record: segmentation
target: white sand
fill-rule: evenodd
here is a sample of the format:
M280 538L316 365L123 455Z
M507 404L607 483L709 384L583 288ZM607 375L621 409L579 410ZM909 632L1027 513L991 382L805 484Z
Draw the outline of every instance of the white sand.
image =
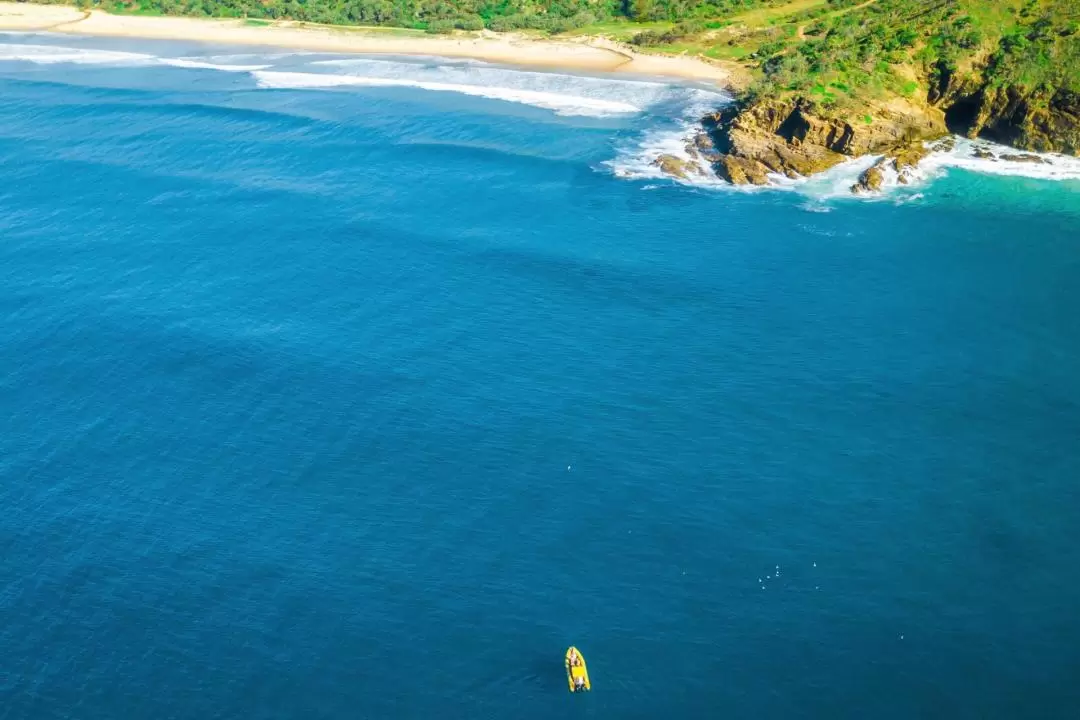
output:
M515 65L666 76L725 84L731 84L733 75L729 68L695 57L638 54L624 46L600 38L581 38L562 41L539 39L518 35L489 33L430 36L379 28L350 28L283 22L266 25L247 24L242 20L211 20L188 18L111 15L100 11L85 12L72 7L0 2L0 30L43 30L74 35L179 40L220 44L251 45L343 53L364 53L415 54L470 58Z

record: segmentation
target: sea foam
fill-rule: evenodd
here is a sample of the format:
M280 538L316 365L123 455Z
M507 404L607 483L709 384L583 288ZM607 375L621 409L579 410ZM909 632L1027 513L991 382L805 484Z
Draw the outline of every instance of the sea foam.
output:
M232 73L249 73L260 88L315 89L341 87L408 87L430 91L463 94L544 108L560 115L603 117L640 113L667 93L670 86L659 82L600 78L519 70L472 62L434 58L391 59L377 58L343 58L302 63L297 70L296 58L311 53L265 54L167 57L144 53L37 44L0 44L0 61L19 61L40 64L70 64L104 66L164 66L188 70L208 70ZM276 70L280 58L287 58L286 70Z
M632 179L672 179L659 168L657 160L665 154L684 160L691 169L688 177L676 179L680 183L709 188L745 191L762 190L794 190L817 202L856 197L851 191L862 173L882 158L879 154L852 158L824 172L811 177L789 178L779 174L770 174L768 186L734 186L718 178L703 158L691 152L688 145L700 130L699 121L704 112L675 126L647 129L637 138L617 149L615 158L603 164L617 176ZM1060 154L1028 152L987 141L954 137L945 142L928 143L929 154L916 168L905 170L902 176L889 166L882 167L883 179L881 192L856 196L865 199L879 199L899 194L894 200L898 202L910 202L927 183L954 170L986 174L1056 181L1080 181L1080 158Z
M934 143L930 146L940 148L932 152L919 167L930 175L953 168L988 174L1051 180L1080 180L1080 158L1054 153L1036 153L1021 150L983 140L972 140L964 138L956 138L951 149ZM1002 159L1026 155L1030 159L1023 161ZM978 157L977 152L988 153L992 157Z
M161 64L179 68L192 69L200 69L213 70L225 72L252 72L262 70L272 66L266 64L258 65L231 65L206 62L205 60L188 58L159 58Z
M437 82L401 77L394 78L339 74L270 71L260 70L252 73L260 87L279 89L312 89L353 86L358 87L409 87L438 92L451 92L535 106L551 110L562 115L594 116L599 117L640 112L642 108L627 102L510 87L444 82Z
M896 202L909 202L921 196L921 190L926 184L955 170L985 174L1057 181L1080 181L1080 158L1051 153L1028 152L983 140L954 137L945 140L928 143L929 154L913 169L907 169L902 177L888 164L883 169L882 192L858 196L865 199L879 199L890 198ZM817 176L794 181L793 186L804 194L817 200L827 200L853 196L850 189L857 181L861 173L878 161L881 156L864 156L847 161Z
M634 179L671 179L657 166L657 160L664 155L676 157L686 163L691 170L690 177L679 182L701 186L718 187L732 187L728 183L718 178L704 158L690 150L691 143L701 129L701 117L718 110L732 101L731 96L723 92L691 87L682 87L678 97L668 104L666 117L657 117L654 125L617 145L615 157L602 165L618 177Z
M416 59L366 58L340 58L310 63L312 68L333 69L338 80L315 80L311 82L347 85L391 85L468 94L543 107L564 115L588 115L595 116L632 114L649 111L670 101L684 89L670 83L639 78L580 75L509 68L482 62L439 58Z
M131 66L156 64L160 59L153 55L139 53L44 45L18 44L0 44L0 61L21 61L39 64L55 64L64 63L90 65L120 65Z
M254 64L236 65L208 62L214 58L186 57L171 58L142 53L47 45L19 44L0 44L0 61L21 61L44 65L66 64L129 67L162 65L188 69L204 69L228 72L250 72L270 67L268 64Z

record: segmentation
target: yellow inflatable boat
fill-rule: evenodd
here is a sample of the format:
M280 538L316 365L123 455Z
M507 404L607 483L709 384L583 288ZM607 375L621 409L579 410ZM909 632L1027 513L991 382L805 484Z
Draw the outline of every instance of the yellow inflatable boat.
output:
M566 652L565 663L570 693L591 691L591 684L584 659L581 654L575 647L571 646Z

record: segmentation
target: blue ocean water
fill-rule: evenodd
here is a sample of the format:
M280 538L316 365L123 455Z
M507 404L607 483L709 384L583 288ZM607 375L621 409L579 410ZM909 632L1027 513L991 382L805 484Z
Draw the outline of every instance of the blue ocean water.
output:
M910 191L872 202L832 199L797 190L749 193L649 179L638 149L664 142L701 103L720 101L702 89L637 79L583 78L429 59L367 59L13 35L0 37L0 649L0 719L212 718L1074 718L1080 698L1080 183L950 170ZM588 659L594 692L567 694L561 655L572 642Z

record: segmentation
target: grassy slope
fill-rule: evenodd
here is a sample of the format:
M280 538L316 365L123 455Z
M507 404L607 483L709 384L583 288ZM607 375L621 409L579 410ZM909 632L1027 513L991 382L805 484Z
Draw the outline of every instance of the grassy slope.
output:
M1060 87L1080 92L1080 0L795 0L782 6L757 9L727 18L723 27L654 47L666 52L692 52L742 63L756 74L758 91L771 95L808 94L825 105L843 105L862 99L897 94L926 97L928 85L944 74L963 73L973 65L973 60L990 61L985 75L990 84L1014 85L1029 90L1038 86Z

